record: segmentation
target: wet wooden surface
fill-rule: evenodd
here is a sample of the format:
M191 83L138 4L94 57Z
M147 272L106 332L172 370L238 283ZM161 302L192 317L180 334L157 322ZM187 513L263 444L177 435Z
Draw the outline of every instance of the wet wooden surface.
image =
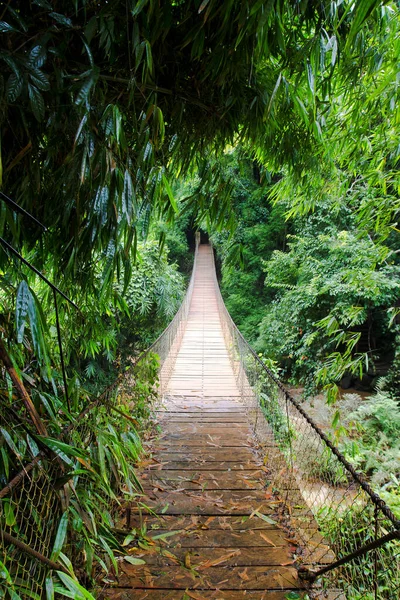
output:
M272 492L268 480L268 471L258 453L239 394L221 329L214 286L211 254L209 246L200 246L189 318L163 406L158 412L160 435L152 444L151 456L144 465L140 477L145 492L138 505L131 504L123 527L137 531L140 541L127 548L127 555L139 562L134 564L121 559L119 576L114 578L113 587L104 591L102 598L117 600L280 600L303 597L302 585L295 567L296 545L277 518L280 501Z

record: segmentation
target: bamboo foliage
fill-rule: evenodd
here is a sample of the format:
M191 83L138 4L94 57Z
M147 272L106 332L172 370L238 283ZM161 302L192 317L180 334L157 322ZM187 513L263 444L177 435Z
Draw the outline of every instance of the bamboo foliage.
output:
M176 174L187 172L205 153L220 150L239 139L247 141L256 157L300 169L313 163L312 154L321 142L331 99L341 85L346 87L349 99L358 93L357 84L366 64L370 65L371 43L388 35L388 24L395 10L394 5L375 0L336 2L245 1L169 2L114 0L103 5L84 0L74 2L38 0L32 3L20 2L9 3L2 12L2 73L0 83L3 187L52 230L42 249L42 256L51 251L62 273L79 276L97 251L107 252L110 241L115 245L111 266L127 265L126 252L135 242L139 217L158 209L172 218L176 210L171 184ZM3 215L12 232L12 237L32 245L40 236L40 231L13 222L7 211ZM220 209L212 204L211 215Z

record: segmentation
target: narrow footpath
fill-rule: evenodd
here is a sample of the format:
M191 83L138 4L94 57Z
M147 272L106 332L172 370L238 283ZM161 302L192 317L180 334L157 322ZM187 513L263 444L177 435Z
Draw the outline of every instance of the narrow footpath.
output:
M153 445L151 458L141 471L141 480L146 493L139 501L152 509L153 514L132 507L125 527L136 528L143 540L139 548L128 549L127 554L134 560L120 562L120 572L113 588L107 590L102 597L114 600L240 600L281 600L302 598L301 583L293 564L296 547L275 516L278 503L268 485L268 472L256 450L255 443L237 387L222 333L214 284L212 252L207 244L199 248L192 301L187 325L162 409L158 413L160 436Z

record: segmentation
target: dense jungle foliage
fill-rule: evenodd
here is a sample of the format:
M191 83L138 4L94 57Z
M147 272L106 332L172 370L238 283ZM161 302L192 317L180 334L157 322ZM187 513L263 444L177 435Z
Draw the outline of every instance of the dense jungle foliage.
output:
M172 0L160 3L155 0L13 0L0 2L0 336L2 345L45 428L38 432L4 369L1 382L1 487L42 450L50 449L74 478L76 497L57 523L53 558L67 564L75 545L80 581L90 586L99 564L105 569L115 564L114 552L121 550L106 503L137 489L133 467L141 448L139 432L145 428L157 370L157 358L149 355L148 365L131 376L136 396L118 395L122 420L100 410L88 436L75 430L77 416L164 328L180 304L191 263L189 247L193 229L199 225L210 232L221 258L223 289L231 315L257 350L276 363L285 377L304 384L310 392L323 387L332 403L347 379L369 387L380 386L380 395L358 410L359 447L378 435L380 450L391 453L389 475L376 483L388 487L390 477L400 477L396 463L398 386L399 244L399 7L396 1L368 0L269 0ZM73 301L78 309L58 294L56 308L52 289L16 256L10 245ZM85 597L72 573L56 583L56 592ZM382 469L351 445L352 458L373 476ZM11 503L2 507L10 531L19 529ZM18 599L18 588L12 588L6 570L2 571L4 583ZM59 335L63 346L66 380L62 376ZM53 583L49 580L47 596L52 597Z
M244 335L278 375L293 385L302 386L306 396L311 397L322 390L333 407L329 410L330 420L324 424L335 436L340 448L350 461L372 478L376 488L399 510L398 490L400 474L399 418L400 414L398 322L397 312L400 285L399 234L395 227L383 241L372 229L366 231L360 227L357 209L335 199L335 211L329 198L322 199L309 214L290 214L292 205L286 196L277 196L286 183L284 173L272 173L248 159L239 148L226 153L223 160L226 178L232 183L233 208L238 225L233 236L227 232L210 231L221 260L221 287L228 309ZM377 393L362 404L355 391Z

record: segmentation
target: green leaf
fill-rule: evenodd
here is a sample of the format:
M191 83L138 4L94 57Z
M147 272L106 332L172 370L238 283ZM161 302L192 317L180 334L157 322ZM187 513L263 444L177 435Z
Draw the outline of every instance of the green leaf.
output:
M136 532L132 533L131 533L126 536L122 544L122 546L126 546L130 544L137 536Z
M48 447L64 461L69 465L74 466L73 461L68 457L75 457L85 459L85 456L82 451L74 447L67 444L51 438L37 435L37 438L44 444Z
M49 15L52 18L59 24L69 28L74 26L70 18L66 16L56 12L50 12Z
M25 326L27 317L29 304L34 302L27 282L23 280L19 285L17 290L16 301L16 324L17 342L22 343L23 339Z
M39 450L38 446L33 438L28 434L27 435L27 439L28 445L31 451L33 457L35 457L39 454L40 450Z
M43 72L38 69L34 69L29 75L30 78L33 84L39 89L43 91L48 91L50 88L50 84L47 78Z
M351 26L346 43L346 49L350 45L352 41L355 36L359 31L371 12L381 4L381 0L358 0L353 10Z
M205 9L208 4L210 0L203 0L203 1L198 10L199 15L204 9Z
M254 514L267 523L272 525L276 525L277 523L277 521L257 511L255 511L252 513L252 517Z
M95 598L82 586L74 579L70 576L60 571L56 571L58 576L62 582L66 587L73 595L69 596L78 600L95 600ZM61 593L59 586L55 586L55 592Z
M7 98L10 103L15 102L20 95L22 91L23 85L23 79L20 74L13 72L9 77L7 83L6 90Z
M0 33L4 33L16 31L18 30L6 22L2 21L0 21Z
M178 213L179 210L175 199L170 185L168 180L164 173L162 175L162 180L166 191L170 201L172 207L175 213Z
M1 427L0 430L3 435L5 440L12 451L17 457L21 461L22 457L8 431Z
M105 459L105 455L103 443L100 436L97 439L98 453L100 469L101 474L105 482L106 481L107 483L108 479L106 470Z
M46 596L46 600L54 600L54 585L53 580L51 575L46 576L45 584Z
M28 67L35 69L40 69L44 64L46 60L46 48L41 45L36 45L31 49L28 59Z
M146 564L146 561L142 559L140 559L130 556L124 556L124 560L129 563L133 565L141 565Z
M45 106L43 98L37 87L31 84L28 84L28 90L31 108L34 115L36 119L40 122L43 120L45 112Z
M10 575L6 567L2 561L0 561L0 578L4 579L7 583L12 584L11 576Z
M3 503L4 512L6 524L9 527L13 527L16 523L16 519L14 511L11 502L7 501L6 499Z
M282 80L282 74L280 73L278 77L272 93L271 96L268 106L267 110L267 114L268 116L270 112L273 105L274 101Z
M170 531L165 533L156 535L157 536L152 536L152 538L150 539L156 540L160 539L163 540L167 539L169 537L177 535L181 533L182 533L183 530L173 530L175 531ZM168 509L168 504L167 507Z
M315 78L313 70L311 65L309 61L307 61L307 75L308 79L309 87L314 97L315 93Z
M55 539L51 556L51 561L57 561L61 551L65 542L67 532L68 528L68 512L64 512L60 520Z
M52 7L49 1L47 0L33 0L33 4L34 4L40 7L51 11L52 9Z
M89 76L85 79L83 84L80 89L75 100L75 104L79 106L85 103L94 84L97 78L97 72L91 71Z
M136 16L141 12L144 7L148 2L148 0L138 0L135 4L134 8L132 8L131 12L132 16Z
M97 17L93 16L89 21L85 28L84 34L89 44L91 42L97 31Z

